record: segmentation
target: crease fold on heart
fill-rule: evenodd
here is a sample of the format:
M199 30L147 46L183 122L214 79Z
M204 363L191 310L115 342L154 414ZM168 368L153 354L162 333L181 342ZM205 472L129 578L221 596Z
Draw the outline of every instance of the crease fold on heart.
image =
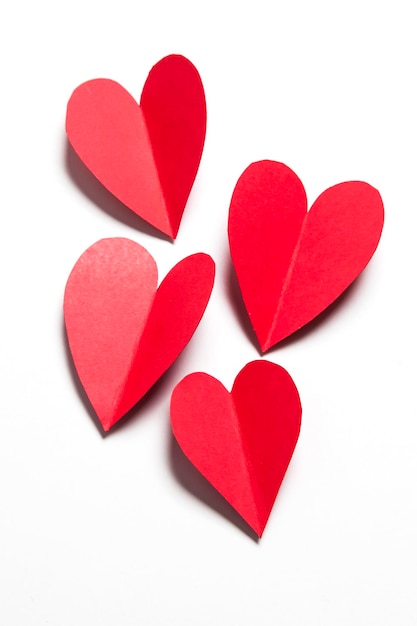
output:
M214 263L210 256L203 253L193 254L176 264L157 287L158 280L156 263L146 249L131 240L123 238L110 238L98 241L84 252L75 265L67 281L64 298L64 315L69 347L80 380L104 430L107 431L137 403L172 364L190 340L202 317L211 294L214 278Z
M308 210L306 193L301 181L293 171L284 164L272 161L261 161L252 164L243 172L234 189L229 210L228 233L231 256L244 304L263 353L313 320L337 299L361 273L372 257L380 240L384 219L384 209L380 193L369 184L361 181L351 181L338 184L324 191Z
M204 145L206 129L206 105L203 85L197 70L189 60L180 55L169 55L161 60L152 68L144 85L139 104L120 84L113 80L102 78L90 80L76 87L67 104L66 129L68 139L79 158L92 173L117 199L147 222L173 239L177 236L183 212L196 177Z

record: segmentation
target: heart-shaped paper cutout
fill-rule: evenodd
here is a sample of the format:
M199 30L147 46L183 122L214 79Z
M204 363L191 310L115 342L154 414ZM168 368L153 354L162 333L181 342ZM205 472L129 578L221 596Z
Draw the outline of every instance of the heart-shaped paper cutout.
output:
M189 60L179 55L170 55L159 62L153 67L145 83L139 105L127 91L116 82L106 79L91 80L81 85L73 92L67 107L66 129L69 141L77 154L87 167L106 188L123 203L142 218L164 233L175 239L184 209L198 169L203 149L206 127L206 106L203 86L197 70Z
M138 402L175 360L191 338L201 319L211 294L214 278L214 263L210 256L200 253L189 256L180 262L170 271L157 290L157 269L154 259L142 246L126 238L111 238L98 241L83 253L73 268L66 285L64 301L64 315L69 345L77 373L89 399L105 431L109 429Z
M204 373L194 373L184 378L174 389L171 400L171 422L174 435L187 458L245 520L258 536L262 535L277 494L291 458L298 438L301 421L301 406L298 391L291 377L282 367L267 361L258 360L247 364L236 377L231 393L216 379Z
M297 175L284 164L270 161L252 163L239 178L231 200L228 230L231 255L245 305L251 322L263 352L298 330L318 315L339 297L367 265L377 247L381 235L384 218L383 204L378 190L363 182L347 182L331 187L321 194L307 213L307 195Z

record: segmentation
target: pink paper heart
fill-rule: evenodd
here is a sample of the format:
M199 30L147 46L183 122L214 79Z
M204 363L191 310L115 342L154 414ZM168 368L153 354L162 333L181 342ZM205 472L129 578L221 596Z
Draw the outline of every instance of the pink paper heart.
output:
M91 80L79 86L72 95L67 105L66 129L69 141L77 154L87 167L109 191L134 212L158 229L174 239L177 235L182 215L198 169L203 149L206 127L206 107L203 85L196 69L188 59L179 55L170 55L158 62L152 69L143 88L140 106L124 88L114 81L106 79Z
M151 255L139 244L124 238L102 239L85 251L75 265L67 281L64 300L64 315L69 345L78 375L103 427L106 432L138 402L175 360L191 338L200 321L210 297L214 279L214 262L208 255L200 253L189 256L177 264L168 274L157 290L157 267Z

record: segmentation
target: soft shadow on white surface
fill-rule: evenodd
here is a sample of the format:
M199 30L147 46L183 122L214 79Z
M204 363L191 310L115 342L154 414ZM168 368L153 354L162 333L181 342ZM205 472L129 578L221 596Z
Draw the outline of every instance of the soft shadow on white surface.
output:
M242 297L236 274L230 256L228 261L225 265L225 294L235 315L238 323L249 341L260 354L262 354L260 350L259 343L256 336L249 319Z
M180 484L203 503L213 509L247 535L257 543L259 539L257 535L243 519L223 497L194 466L185 456L172 433L170 432L168 453L171 469L175 477Z
M65 143L65 168L71 180L89 200L113 218L132 228L141 232L158 238L164 241L172 242L171 238L149 224L123 204L104 187L100 182L88 169L79 158L70 144L67 139Z

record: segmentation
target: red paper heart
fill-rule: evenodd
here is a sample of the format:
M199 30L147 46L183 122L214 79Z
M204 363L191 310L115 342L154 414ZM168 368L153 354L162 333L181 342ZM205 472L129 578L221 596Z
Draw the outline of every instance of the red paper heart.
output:
M171 420L173 432L181 448L190 461L236 510L260 537L263 533L274 502L297 442L301 421L301 405L297 389L289 374L282 367L267 361L258 360L247 364L237 376L230 394L218 380L204 373L194 373L184 378L174 389L171 401Z
M152 68L144 86L139 106L129 93L116 82L106 79L91 80L79 86L68 101L66 124L68 138L75 151L87 167L110 192L129 208L158 229L175 239L186 203L197 172L203 149L206 127L206 107L203 87L199 74L190 61L180 55L171 55L163 59Z
M306 194L302 183L293 171L283 164L270 161L261 161L250 165L239 178L231 200L228 231L231 255L246 308L263 352L290 335L312 320L340 296L345 289L354 281L370 260L379 242L384 220L383 204L378 191L364 182L345 182L330 188L321 194L308 212Z
M131 240L122 238L102 239L84 252L75 265L66 284L64 303L64 314L69 345L78 375L105 431L109 429L138 402L175 360L191 338L200 321L210 297L214 279L214 263L210 256L200 253L185 258L170 271L157 290L157 268L154 260L144 248Z

